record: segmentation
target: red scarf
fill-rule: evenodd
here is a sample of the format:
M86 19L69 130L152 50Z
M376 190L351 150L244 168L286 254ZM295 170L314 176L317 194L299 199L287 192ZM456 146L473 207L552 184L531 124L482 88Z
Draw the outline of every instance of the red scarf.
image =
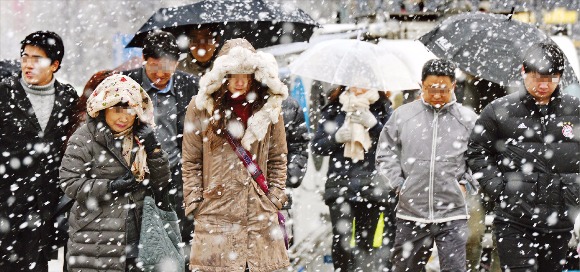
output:
M232 98L232 93L228 91L226 94L228 96L229 106L232 107L233 111L237 117L239 117L245 126L247 125L247 121L251 115L252 113L251 105L246 99L246 98L245 94L239 96L235 98Z

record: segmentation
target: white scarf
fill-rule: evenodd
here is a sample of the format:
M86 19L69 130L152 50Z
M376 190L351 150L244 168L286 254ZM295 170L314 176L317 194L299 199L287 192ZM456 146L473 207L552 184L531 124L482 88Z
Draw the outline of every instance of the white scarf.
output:
M341 110L346 112L347 114L345 121L342 127L349 127L352 134L351 141L346 143L344 149L344 156L350 158L355 162L364 159L364 152L370 148L372 143L370 136L366 128L362 124L350 122L350 114L360 111L369 110L370 106L380 98L377 90L369 90L365 93L357 96L353 93L347 90L339 96L339 101L342 105Z

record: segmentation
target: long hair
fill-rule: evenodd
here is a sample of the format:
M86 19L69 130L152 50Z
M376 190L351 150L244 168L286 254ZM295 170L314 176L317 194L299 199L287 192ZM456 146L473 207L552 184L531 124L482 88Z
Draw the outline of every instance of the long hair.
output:
M224 133L226 132L228 121L237 117L231 108L229 96L227 94L227 81L222 84L222 85L217 91L211 94L215 106L214 111L207 128L206 135L211 144L211 148L212 150L219 146L221 146L225 141ZM252 115L263 107L269 96L268 91L268 87L256 80L252 76L251 85L247 93L247 94L254 93L256 94L256 99L250 102L251 104L251 111Z
M343 92L347 90L347 87L342 85L330 91L330 93L328 97L328 104L338 102L338 100L340 96ZM387 93L383 91L378 91L380 99L376 101L387 99L388 99Z

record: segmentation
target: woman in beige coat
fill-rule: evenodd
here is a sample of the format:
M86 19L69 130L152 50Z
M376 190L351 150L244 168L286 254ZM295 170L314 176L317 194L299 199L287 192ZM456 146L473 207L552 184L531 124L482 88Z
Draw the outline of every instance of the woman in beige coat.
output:
M190 268L194 271L272 271L289 266L289 261L285 247L283 234L279 226L277 212L287 200L285 193L287 147L280 103L287 97L287 88L278 78L277 64L273 56L262 52L257 52L245 39L234 39L225 43L211 71L200 79L200 93L190 103L186 116L183 145L183 185L186 215L193 214L195 221L195 230L192 241ZM226 131L239 140L242 146L251 153L266 178L270 193L266 195L252 178L228 142L225 136Z

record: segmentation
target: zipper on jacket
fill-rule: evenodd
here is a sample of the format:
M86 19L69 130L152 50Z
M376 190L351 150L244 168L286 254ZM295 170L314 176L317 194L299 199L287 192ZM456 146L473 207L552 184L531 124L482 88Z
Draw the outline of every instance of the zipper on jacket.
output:
M430 164L429 181L429 220L433 220L434 216L433 214L434 206L433 208L434 202L434 197L433 192L434 182L435 164L436 150L437 144L438 118L439 113L436 109L434 112L433 129L432 148Z

